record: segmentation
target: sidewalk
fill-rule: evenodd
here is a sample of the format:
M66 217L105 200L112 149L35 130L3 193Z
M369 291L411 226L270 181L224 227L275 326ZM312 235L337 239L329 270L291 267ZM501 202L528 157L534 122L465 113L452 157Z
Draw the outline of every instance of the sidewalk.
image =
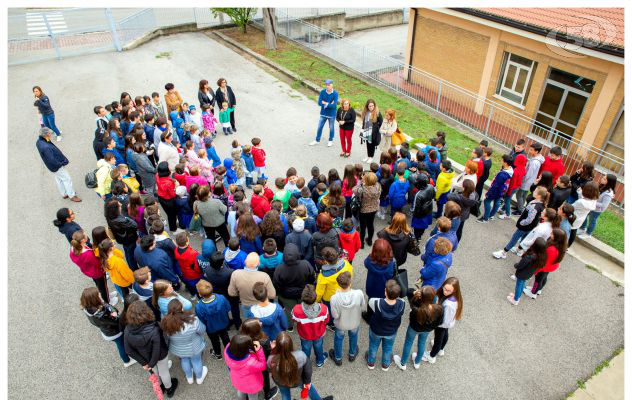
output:
M608 366L587 381L584 386L567 397L574 400L624 400L624 350L610 361Z

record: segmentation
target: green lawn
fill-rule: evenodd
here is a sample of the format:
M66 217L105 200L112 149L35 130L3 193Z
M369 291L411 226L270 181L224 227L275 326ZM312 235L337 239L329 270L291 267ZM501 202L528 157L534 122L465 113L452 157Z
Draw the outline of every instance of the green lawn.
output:
M403 132L420 141L425 143L440 130L445 131L449 157L462 165L469 159L472 149L478 145L478 141L471 138L461 131L452 127L442 120L432 117L416 106L379 87L370 85L345 73L297 46L283 40L277 40L277 50L265 50L263 32L250 27L246 36L238 29L230 29L222 30L223 33L253 50L301 76L305 80L321 85L326 78L333 80L340 99L345 98L349 99L353 108L360 112L368 98L373 99L381 110L392 108L396 110L398 124ZM601 216L594 233L595 237L622 252L623 248L624 228L623 218L617 214L607 211ZM496 151L493 155L492 176L499 170L501 153ZM297 88L300 82L296 82L293 86ZM313 99L317 101L317 96L313 94Z

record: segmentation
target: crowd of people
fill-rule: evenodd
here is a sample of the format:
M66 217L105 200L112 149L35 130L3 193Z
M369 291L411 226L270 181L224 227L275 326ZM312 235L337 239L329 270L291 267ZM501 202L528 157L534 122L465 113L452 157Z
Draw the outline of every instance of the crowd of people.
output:
M218 135L229 136L235 131L235 95L224 79L219 79L215 94L206 80L199 81L199 109L184 101L172 83L165 84L164 104L158 93L133 98L127 93L107 106L95 105L96 127L93 145L97 169L86 174L86 183L103 202L105 223L88 232L81 228L72 209L60 208L54 223L71 245L69 257L96 285L81 292L80 307L105 340L114 342L125 368L136 363L160 377L162 391L172 398L179 382L171 376L169 354L178 357L188 384L202 384L210 368L201 361L209 337L211 357L224 361L238 399L274 398L291 399L291 389L300 388L302 398L321 399L312 381L312 352L318 369L329 360L339 367L344 363L344 340L348 336L347 362L354 362L360 353L358 339L361 323L368 324L369 344L363 359L369 369L375 369L381 344L380 368L386 372L392 364L404 371L411 360L415 369L444 355L449 335L464 311L460 280L448 273L471 214L481 223L517 216L516 230L507 244L492 255L500 260L515 252L515 290L506 299L517 306L523 293L534 300L542 294L548 275L555 271L581 228L588 236L615 193L616 177L608 175L595 183L593 165L587 162L571 176L564 175L561 149L555 146L544 158L541 144L518 141L510 154L503 155L500 171L492 178L492 150L484 140L474 149L461 174L453 171L443 131L417 152L392 137L398 134L394 111L390 109L384 122L373 99L366 103L360 137L367 141L368 169L362 164L347 164L343 170L312 168L309 176L301 176L294 166L268 184L266 151L263 139L255 137L246 145L232 139L230 155L222 159L214 146ZM316 144L326 122L339 121L343 157L349 157L355 114L346 99L339 103L329 80L319 102L322 108ZM53 131L43 126L37 146L47 167L54 173L69 162L51 141ZM403 322L405 298L411 308L402 353L393 354L394 343ZM405 264L409 256L420 257L420 268L409 282ZM354 268L366 268L366 282L354 282ZM323 338L330 330L334 347L326 351ZM192 234L204 239L198 250L191 245ZM355 261L361 248L370 250L364 261ZM59 184L62 196L75 196L74 191ZM376 233L375 217L389 223ZM373 162L374 150L382 143L379 163ZM483 196L484 183L491 179L491 184ZM116 291L108 290L108 277ZM431 331L434 339L426 346Z

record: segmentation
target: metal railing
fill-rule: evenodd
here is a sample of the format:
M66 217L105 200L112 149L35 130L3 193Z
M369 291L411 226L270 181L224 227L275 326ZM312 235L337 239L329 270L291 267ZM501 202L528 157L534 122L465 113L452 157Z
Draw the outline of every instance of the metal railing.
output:
M529 144L537 141L543 145L543 154L547 155L553 146L562 146L567 174L572 174L586 161L592 161L600 174L613 173L620 179L620 187L615 196L615 201L622 206L624 201L623 191L624 159L599 148L576 139L516 112L503 105L483 97L391 57L386 56L335 33L290 15L281 15L277 12L279 34L335 61L371 80L392 90L416 103L430 108L479 136L509 150L518 139L523 138Z

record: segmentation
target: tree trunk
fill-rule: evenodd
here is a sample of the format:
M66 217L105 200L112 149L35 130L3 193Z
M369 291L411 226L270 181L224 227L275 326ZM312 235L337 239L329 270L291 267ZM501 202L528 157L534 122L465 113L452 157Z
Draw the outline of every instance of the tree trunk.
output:
M265 37L265 45L266 49L271 50L277 50L277 22L274 8L263 8L263 17Z

